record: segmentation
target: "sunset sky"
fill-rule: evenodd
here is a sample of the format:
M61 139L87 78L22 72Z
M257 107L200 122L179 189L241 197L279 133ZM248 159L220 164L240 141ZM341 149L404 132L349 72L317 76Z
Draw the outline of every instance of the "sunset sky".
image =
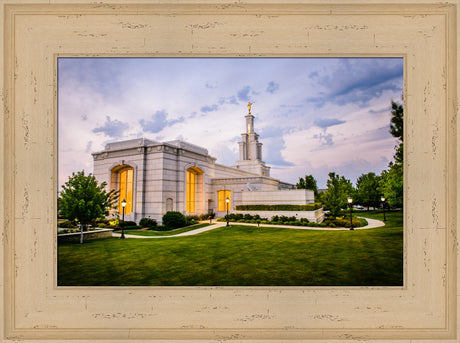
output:
M381 173L392 159L397 142L389 132L391 101L401 102L403 87L403 60L398 58L112 58L59 58L58 63L58 107L59 185L63 184L72 173L81 170L93 172L92 152L102 151L106 143L142 137L158 141L184 140L207 149L210 155L217 158L217 163L232 166L238 159L238 144L245 129L244 116L248 113L247 102L253 102L252 113L255 117L255 129L263 146L263 159L271 168L271 176L286 182L296 183L301 176L311 174L316 178L319 188L325 188L329 172L335 172L355 182L361 174L369 172Z

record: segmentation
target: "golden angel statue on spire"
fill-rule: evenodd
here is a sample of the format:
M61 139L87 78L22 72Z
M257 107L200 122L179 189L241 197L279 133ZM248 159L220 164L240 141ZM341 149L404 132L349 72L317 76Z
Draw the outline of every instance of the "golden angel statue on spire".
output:
M251 114L251 107L253 103L249 102L248 103L247 107L248 105L248 113Z

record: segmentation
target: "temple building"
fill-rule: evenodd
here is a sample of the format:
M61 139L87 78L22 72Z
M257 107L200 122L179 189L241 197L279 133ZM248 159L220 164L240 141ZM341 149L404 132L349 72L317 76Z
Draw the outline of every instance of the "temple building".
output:
M216 163L216 158L210 156L207 149L180 140L160 142L142 138L106 144L104 151L93 153L94 165L93 173L100 183L105 181L110 188L120 191L118 210L122 214L121 203L124 199L127 203L125 210L125 220L139 221L143 217L155 218L160 224L163 215L168 211L179 211L186 215L197 215L213 212L219 217L225 215L227 208L226 198L229 199L228 208L231 213L237 205L248 204L306 204L314 202L313 192L309 190L296 190L294 185L270 177L270 168L262 159L262 145L254 128L254 117L251 113L251 103L248 103L249 112L246 116L246 132L242 134L242 140L239 144L239 159L234 166L226 166Z

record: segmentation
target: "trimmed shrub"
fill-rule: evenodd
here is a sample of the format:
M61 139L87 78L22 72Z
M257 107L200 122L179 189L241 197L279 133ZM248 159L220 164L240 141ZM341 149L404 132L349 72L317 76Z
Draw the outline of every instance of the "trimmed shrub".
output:
M137 225L129 225L122 227L126 230L138 230L140 227Z
M243 218L245 221L249 221L253 219L253 216L250 214L244 214Z
M144 227L142 228L146 227L150 228L158 226L157 225L157 221L155 219L149 218L142 218L139 222L139 226Z
M104 228L106 227L110 227L110 223L108 219L106 218L99 218L95 220L94 219L91 223L91 226L96 227Z
M137 227L137 224L133 221L122 221L122 219L119 223L119 226L122 227Z
M261 204L257 205L240 205L236 206L236 210L247 211L313 211L318 209L322 207L322 203L312 203L314 204L298 205L289 205L285 204L271 205L265 205Z
M243 220L243 214L233 214L234 219L238 221L241 220ZM232 218L231 216L230 218Z
M189 215L185 217L187 218L186 219L191 222L192 221L196 221L200 220L200 217L197 215Z
M165 226L173 229L183 227L187 225L187 219L182 213L175 211L168 211L162 218L163 225Z
M350 220L346 218L335 218L333 219L331 218L326 221L325 222L327 226L334 227L341 227L350 228ZM368 224L367 220L366 220L362 218L353 218L353 226L356 227L362 227L367 225Z
M62 230L58 233L62 234L69 233L73 233L80 232L80 229L64 229L66 230Z
M63 222L58 223L58 227L63 228L67 228L71 229L75 227L76 226L73 221L67 220L65 221L61 221Z
M206 213L199 216L199 220L205 220L214 219L216 214L213 212L209 213Z
M297 221L297 218L294 216L289 217L285 216L280 216L279 219L279 221L284 222L290 222Z

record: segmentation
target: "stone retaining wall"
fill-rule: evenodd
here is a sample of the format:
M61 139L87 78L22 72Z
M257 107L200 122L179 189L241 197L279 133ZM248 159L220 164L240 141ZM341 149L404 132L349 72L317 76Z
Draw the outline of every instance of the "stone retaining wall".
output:
M266 218L269 220L274 216L283 216L290 217L295 216L297 219L306 218L311 222L321 223L324 219L324 215L323 208L321 208L314 211L256 211L258 210L252 211L233 211L231 213L256 215L257 214L262 218Z
M89 231L83 232L83 241L98 239L112 237L112 233L113 229L103 229L99 230ZM58 243L71 242L79 243L81 234L80 232L75 232L77 233L72 233L58 234Z

